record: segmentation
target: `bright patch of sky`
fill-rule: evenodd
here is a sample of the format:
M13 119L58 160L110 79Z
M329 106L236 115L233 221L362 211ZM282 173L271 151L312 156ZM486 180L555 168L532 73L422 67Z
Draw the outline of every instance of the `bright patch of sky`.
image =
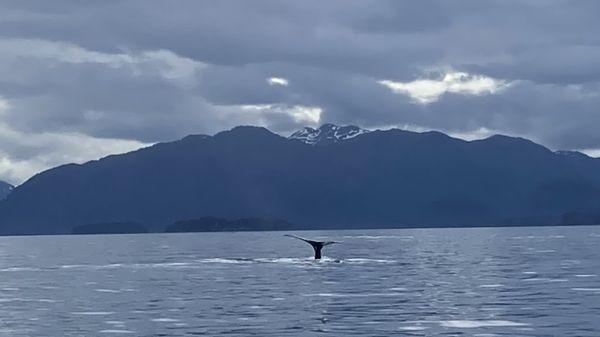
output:
M1 96L0 97L0 115L3 115L9 109L9 105L8 101Z
M578 151L581 152L591 157L598 158L600 158L600 149L582 149Z
M287 87L289 84L288 80L284 78L278 77L272 77L268 79L267 80L268 84L272 86L282 86Z
M388 80L382 80L377 82L396 93L409 95L414 103L427 104L435 102L445 93L453 93L469 95L493 94L510 85L504 81L481 75L474 75L463 72L448 72L439 78L427 79L418 79L408 82L400 82Z

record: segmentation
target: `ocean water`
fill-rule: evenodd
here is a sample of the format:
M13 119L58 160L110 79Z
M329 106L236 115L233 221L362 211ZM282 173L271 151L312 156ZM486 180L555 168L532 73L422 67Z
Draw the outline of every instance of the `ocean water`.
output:
M293 233L305 237L337 240L343 243L323 248L326 258L319 262L311 260L312 250L306 243L283 236L284 232L9 237L0 238L0 336L273 336L600 336L600 227L549 227L541 228L406 229L398 230L312 231Z

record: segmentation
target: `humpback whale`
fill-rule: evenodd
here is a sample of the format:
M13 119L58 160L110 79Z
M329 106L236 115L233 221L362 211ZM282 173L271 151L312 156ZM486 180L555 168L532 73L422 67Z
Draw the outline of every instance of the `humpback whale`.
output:
M324 246L326 246L339 242L333 241L316 241L307 239L293 235L286 234L283 236L286 236L298 239L308 243L313 247L314 251L314 259L317 260L321 259L321 251Z

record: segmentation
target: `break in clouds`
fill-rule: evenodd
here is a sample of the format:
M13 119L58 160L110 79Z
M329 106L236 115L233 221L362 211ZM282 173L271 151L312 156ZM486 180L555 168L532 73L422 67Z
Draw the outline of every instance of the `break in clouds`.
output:
M598 1L423 1L320 1L102 1L98 2L17 0L0 2L0 178L18 184L40 170L69 162L80 162L162 141L177 139L191 133L213 133L241 124L260 125L284 134L304 126L315 126L327 122L358 125L368 128L398 127L413 130L440 130L469 140L500 133L530 138L551 148L584 150L594 154L600 146L600 22L596 19L600 9Z

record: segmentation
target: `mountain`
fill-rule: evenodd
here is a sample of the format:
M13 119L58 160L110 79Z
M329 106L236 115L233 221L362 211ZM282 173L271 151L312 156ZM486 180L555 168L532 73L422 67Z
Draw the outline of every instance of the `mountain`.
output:
M9 195L7 194L11 193L14 188L14 186L10 184L3 181L0 181L0 200L6 199L5 198Z
M146 233L149 231L142 225L137 223L125 222L119 222L115 223L103 223L89 224L76 226L72 229L71 234L127 234Z
M600 213L594 213L572 212L566 212L561 218L560 225L596 225L600 224Z
M294 225L282 220L261 218L244 218L232 220L213 217L202 217L202 218L178 221L167 227L165 231L168 232L204 232L227 231L253 231L266 230L270 231L277 230L286 230L303 229L300 226Z
M228 219L253 218L282 219L301 226L315 228L402 227L406 226L517 225L559 223L564 213L600 214L600 160L585 156L557 153L525 139L498 135L482 140L468 141L452 138L440 132L416 133L397 129L362 132L356 127L338 127L326 125L314 131L303 129L304 139L298 134L288 139L263 128L243 126L211 136L193 135L174 142L161 143L129 153L111 156L83 164L69 164L42 172L14 189L6 200L0 201L0 234L32 234L69 233L79 225L108 223L142 223L150 231L164 231L169 224L185 219L196 219L209 216Z

